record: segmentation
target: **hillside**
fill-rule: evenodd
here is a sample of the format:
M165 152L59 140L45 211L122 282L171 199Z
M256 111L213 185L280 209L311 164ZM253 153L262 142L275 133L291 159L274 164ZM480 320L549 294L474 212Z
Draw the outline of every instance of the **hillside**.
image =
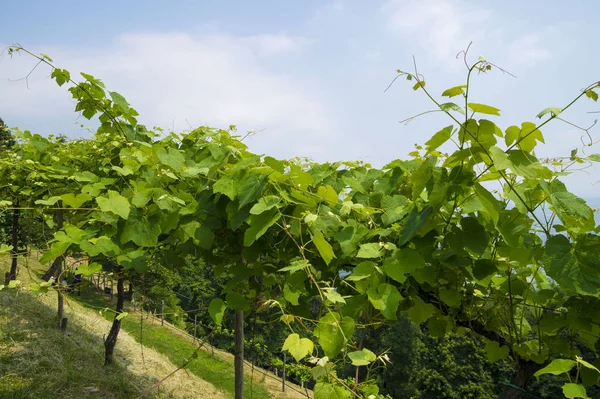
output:
M110 329L111 313L98 311L110 306L107 299L94 295L67 298L65 305L66 315L69 319L67 335L55 329L55 314L56 294L50 293L35 296L25 289L18 290L0 290L0 398L54 398L58 399L93 398L182 398L232 398L234 381L232 356L226 353L200 350L194 360L159 384L157 383L185 363L195 350L193 343L182 334L149 321L140 326L140 319L132 313L124 319L116 350L117 365L107 368L103 366L103 337ZM263 370L247 368L245 397L258 399L269 398L287 399L306 398L303 394L289 390L281 393L281 382L265 376ZM27 263L34 266L21 272L21 279L27 281L36 277L35 260L29 259ZM140 345L140 330L143 345Z

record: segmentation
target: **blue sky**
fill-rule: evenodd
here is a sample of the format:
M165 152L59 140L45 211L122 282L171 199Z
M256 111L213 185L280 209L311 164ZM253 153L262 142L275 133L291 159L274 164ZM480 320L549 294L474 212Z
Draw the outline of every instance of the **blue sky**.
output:
M253 151L279 157L306 156L318 160L362 159L378 166L396 158L401 158L449 122L443 115L431 115L404 125L398 121L432 108L423 94L415 91L403 80L384 93L397 68L412 69L413 54L432 94L439 96L444 89L464 82L465 68L455 55L473 41L469 58L474 61L480 55L512 72L517 79L497 72L474 78L471 101L490 104L502 109L502 116L493 119L502 128L534 120L537 113L548 106L564 106L587 85L600 79L596 19L600 12L600 3L589 1L461 1L457 0L313 1L178 1L169 4L163 1L29 1L6 4L0 31L0 46L19 43L33 51L47 53L58 65L74 72L84 71L104 80L109 88L124 95L141 114L142 123L180 130L204 124L222 128L235 123L241 131L257 130L248 142ZM35 63L26 57L8 58L5 53L0 60L0 115L9 125L44 133L65 133L73 137L90 135L79 124L92 125L76 115L68 92L48 80L48 69L38 69L31 77L28 84L8 80L23 77ZM563 156L581 145L581 133L559 121L543 131L547 144L538 148L538 156ZM599 207L600 190L598 168L592 168L565 179L572 189ZM572 122L587 126L592 124L600 105L585 99L564 116ZM585 148L586 153L599 153L598 148ZM597 140L600 127L591 132Z

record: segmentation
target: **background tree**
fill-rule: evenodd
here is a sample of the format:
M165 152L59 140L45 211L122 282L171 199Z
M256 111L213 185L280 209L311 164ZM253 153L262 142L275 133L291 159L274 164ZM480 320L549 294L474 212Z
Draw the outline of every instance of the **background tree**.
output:
M0 151L2 151L11 148L16 143L15 139L10 130L6 125L4 121L0 117Z

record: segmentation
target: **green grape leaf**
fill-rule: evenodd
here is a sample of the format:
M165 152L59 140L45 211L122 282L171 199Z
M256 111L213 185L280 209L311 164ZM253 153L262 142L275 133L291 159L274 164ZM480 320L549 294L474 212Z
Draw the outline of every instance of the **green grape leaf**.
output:
M36 200L34 203L36 204L45 205L52 206L50 205L55 205L61 198L60 196L53 196L46 199Z
M335 203L339 202L339 198L337 192L329 185L325 185L327 186L319 186L319 187L317 191L317 196L321 197L322 198L328 202L335 204Z
M396 314L402 297L395 286L386 283L382 283L376 288L372 288L368 290L368 298L374 308L380 310L383 316L388 319L393 320L397 318Z
M192 166L193 167L184 166L181 171L181 175L185 177L198 177L196 176L201 175L205 176L210 172L209 168Z
M442 94L442 96L451 97L449 98L459 95L464 94L464 91L467 87L467 85L460 85L445 90Z
M3 243L0 243L0 255L2 255L9 254L13 247L12 245L7 245Z
M381 207L383 208L384 212L381 217L384 224L387 226L397 221L402 219L408 213L409 207L409 201L407 197L400 195L396 195L392 196L384 196L381 201Z
M597 368L597 367L590 363L578 357L576 358L576 362L587 368L596 371L599 375L600 373L600 369Z
M421 80L422 81L417 81L413 87L413 90L418 90L420 88L424 88L426 84L426 82Z
M325 291L325 295L327 299L328 300L333 303L346 303L345 299L338 292L331 289Z
M117 320L121 320L125 318L129 313L124 311L115 316L116 321Z
M93 173L89 171L83 171L81 172L77 172L73 174L73 177L76 181L81 182L98 182L99 180L98 176Z
M354 329L354 320L347 316L343 318L337 313L329 312L320 319L314 331L314 335L318 338L319 343L328 358L333 358L339 354L345 346L347 340L351 340Z
M594 212L587 204L584 200L569 192L561 181L557 180L553 180L548 186L547 191L550 195L550 201L559 219L568 231L579 234L591 231L595 228Z
M285 324L289 325L294 322L295 318L293 315L289 314L284 314L280 317L280 321L284 322Z
M439 105L440 109L445 112L454 111L458 112L464 115L465 113L464 109L456 104L451 102L447 102Z
M551 363L534 373L534 376L539 380L540 375L548 374L559 375L564 373L568 373L572 368L576 366L577 362L573 360L569 359L554 359Z
M493 115L500 116L500 110L494 107L488 105L476 103L468 103L468 108L475 112L483 114Z
M185 158L183 154L180 150L173 148L169 148L165 149L161 147L156 153L161 163L169 167L178 173L181 173L184 167L185 163Z
M211 318L216 325L221 326L222 321L226 307L226 306L223 300L219 298L213 298L210 303L208 309L209 314Z
M313 176L309 173L305 171L298 165L291 164L290 167L290 171L289 176L293 181L295 186L296 186L303 191L307 189L309 184L313 184L314 180Z
M70 80L70 74L68 70L58 68L54 68L51 74L51 78L55 80L58 85L61 86Z
M373 362L377 359L376 355L371 351L367 349L363 349L361 350L347 353L352 362L352 365L357 366L364 366L369 364Z
M596 162L600 162L600 154L592 154L587 157L588 160Z
M191 239L194 240L196 233L197 229L201 228L200 227L200 223L198 221L194 220L192 221L184 224L180 224L181 243L183 244L184 243Z
M472 217L465 217L461 219L461 226L463 234L465 246L476 254L481 255L485 252L489 242L489 236L485 228L480 224L476 218Z
M284 162L281 161L269 156L266 156L263 161L263 162L274 170L278 172L283 174L285 170L285 167Z
M126 269L134 269L137 273L142 273L146 271L148 267L147 257L147 253L143 250L138 249L123 253L117 257L117 263L122 266Z
M334 386L333 384L325 382L317 382L315 385L313 390L314 394L314 399L351 399L352 393L344 388L340 386Z
M221 193L233 200L236 198L237 192L237 186L236 181L228 176L224 176L215 182L213 186L214 193Z
M265 234L269 228L279 220L280 214L277 209L271 209L271 210L263 212L257 215L252 215L248 220L248 224L251 226L246 231L244 235L244 246L251 246L254 242Z
M414 297L416 298L412 298L413 305L408 311L409 318L417 325L419 325L429 319L436 309L433 305L426 303L419 297Z
M297 259L289 263L291 264L278 270L281 272L290 272L290 274L300 270L304 269L310 265L309 261L304 259Z
M378 243L368 243L366 244L361 244L359 251L357 255L358 258L377 258L383 255L383 246Z
M597 295L600 290L600 276L597 258L594 254L594 249L598 244L597 239L592 240L586 236L581 238L581 243L574 249L568 238L561 234L552 236L547 240L542 262L547 275L559 284L562 289L569 293L575 293ZM585 243L589 240L589 244Z
M495 263L490 259L477 259L473 266L473 275L476 279L480 281L484 279L497 273L497 267Z
M283 292L284 296L284 298L294 306L298 306L299 304L298 300L301 294L301 291L297 290L293 287L292 288L289 284L285 284Z
M491 364L499 360L507 358L509 354L509 349L506 345L500 346L499 342L493 341L488 341L486 344L484 349L486 353L488 359Z
M125 113L129 110L130 106L129 104L124 97L120 94L116 92L110 92L109 90L109 94L114 104L121 108Z
M135 192L131 200L131 202L135 207L140 208L145 208L148 203L152 197L155 191L154 189L146 189L138 187Z
M21 285L21 281L17 280L13 280L9 281L7 286L6 287L10 289L16 288L20 286ZM5 285L1 286L4 287L4 286Z
M506 129L505 140L507 146L508 146L518 141L517 148L518 148L528 153L534 149L538 141L543 143L544 139L541 131L537 127L537 125L531 122L523 122L520 128L516 126L511 126Z
M84 193L77 194L76 196L70 193L68 194L64 194L60 196L61 200L62 200L64 205L74 208L79 208L85 203L93 199L91 195Z
M84 240L80 242L80 248L90 256L94 257L102 254L108 257L114 257L120 254L121 250L119 246L115 243L109 237L105 236L101 236L96 238L92 238L88 240Z
M235 292L231 292L226 295L226 299L227 307L232 309L237 310L245 311L250 309L250 305L244 296Z
M121 217L126 220L128 219L130 211L130 204L128 200L117 192L113 190L108 190L108 198L104 197L97 197L96 201L103 212L110 212Z
M433 208L428 206L424 208L421 212L419 212L417 206L413 205L411 212L408 218L403 227L402 232L397 245L402 246L405 244L415 236L427 222L429 217L433 212Z
M350 281L359 281L367 278L371 276L374 272L375 263L368 261L363 261L354 267L351 274L347 276L345 280Z
M599 96L598 95L593 89L590 89L585 91L586 96L594 101L598 101Z
M551 118L552 117L558 116L562 111L562 108L556 107L549 107L547 108L546 108L539 113L538 113L536 117L541 119L543 116L547 114L551 114Z
M52 244L49 250L40 258L39 262L42 264L48 263L59 257L63 255L71 244L70 242L60 242L60 241Z
M270 210L275 207L280 203L281 199L280 197L274 195L270 195L265 197L261 197L258 201L250 210L250 214L259 215L264 212Z
M43 293L47 293L49 290L49 288L52 284L52 282L48 281L50 282L43 282L39 284L35 283L31 283L30 282L29 287L31 291L34 295L38 295ZM5 285L0 285L0 290L2 290L4 286Z
M439 293L440 300L441 300L446 304L451 307L456 307L459 305L462 298L461 292L455 289L440 288Z
M237 194L239 202L238 206L238 210L242 208L246 205L251 203L255 201L263 190L264 186L266 182L267 176L261 176L257 174L250 174L249 176L243 179L238 189Z
M330 263L332 259L336 258L332 247L330 243L326 240L321 232L317 232L313 237L312 241L315 245L321 256L327 265Z
M78 274L88 277L94 274L102 271L102 265L97 262L93 262L88 265L89 264L79 264L76 269Z
M215 235L213 231L207 226L201 225L195 230L194 237L194 241L199 247L207 250L211 249L214 241Z
M433 169L437 161L437 157L429 156L412 175L411 181L412 185L412 200L414 201L418 199L429 182L433 175Z
M54 238L58 241L63 242L68 242L73 244L77 244L88 234L84 231L72 225L66 225L62 231L58 231L54 234Z
M453 125L449 125L436 133L425 143L426 149L428 153L432 152L449 140L452 135L453 129Z
M443 338L446 333L446 328L447 324L445 320L435 317L431 317L427 323L427 327L429 331L429 335L434 338Z
M502 131L491 121L484 119L479 119L479 127L475 121L471 120L467 128L469 133L465 132L467 136L464 138L471 141L475 145L477 145L486 150L495 145L497 142L496 136L502 136Z
M485 216L491 218L495 225L497 225L499 220L499 215L501 210L501 206L499 201L486 189L478 183L474 183L474 188L479 200L484 207L486 211Z
M130 241L141 247L151 247L157 245L159 236L161 232L161 228L159 222L154 218L151 219L145 216L140 216L142 217L129 219L125 223L120 238L121 243L125 244Z
M585 387L582 385L574 383L565 383L562 388L564 396L568 398L579 398L590 399L587 394Z
M287 350L294 358L298 362L308 355L312 353L314 349L314 344L310 339L306 338L300 338L299 334L291 333L286 339L283 345L282 350Z
M399 283L403 283L406 279L406 274L410 274L414 271L425 267L425 260L419 252L411 248L403 248L403 249L396 251L392 257L388 257L384 260L383 269L384 273Z

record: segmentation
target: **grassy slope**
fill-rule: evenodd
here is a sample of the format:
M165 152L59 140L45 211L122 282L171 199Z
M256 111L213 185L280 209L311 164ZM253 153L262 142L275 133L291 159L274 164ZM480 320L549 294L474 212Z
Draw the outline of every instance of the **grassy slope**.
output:
M104 370L100 373L89 374L80 372L81 369L89 369L91 364L101 364L102 355L93 349L93 337L80 331L74 331L78 336L78 341L73 341L53 328L53 312L28 295L15 296L14 293L0 292L0 398L89 398L98 397L94 391L100 386L105 397L131 397L143 383L128 375L122 367Z
M35 297L24 291L5 290L0 293L0 398L135 398L157 381L186 361L196 348L187 338L171 332L166 328L144 321L142 339L144 350L140 346L140 319L132 315L124 319L116 351L117 365L112 368L102 367L103 353L102 336L108 332L112 315L109 311L101 318L97 309L113 307L107 299L97 295L67 298L66 315L69 319L68 336L55 330L55 294L46 294ZM213 357L208 352L200 350L184 371L179 371L146 398L232 398L234 383L232 356L220 352ZM255 373L252 378L248 371L244 390L246 397L256 399L299 399L306 396L293 391L280 392L280 383ZM19 279L26 283L37 278L43 268L32 257L24 260ZM7 264L3 258L0 264Z
M132 336L137 342L141 341L144 346L152 348L168 357L175 364L183 364L195 350L196 346L184 338L173 334L168 329L131 315L123 319L121 328ZM233 368L231 364L211 355L207 351L199 350L196 358L187 365L186 369L206 381L223 390L232 397L234 392L234 383ZM260 384L251 382L250 377L246 375L245 382L245 396L255 399L267 399L271 397L267 389ZM72 297L91 309L101 309L111 305L109 301L97 295L85 295L81 297ZM105 319L113 321L114 313L109 312L104 312ZM144 328L140 329L141 322Z
M113 367L103 367L102 332L109 324L95 314L90 315L79 312L79 316L70 315L68 334L63 334L55 328L55 310L51 306L55 301L55 296L35 297L25 292L1 291L0 296L0 398L14 399L41 398L49 399L136 398L177 366L155 351L147 350L145 354L147 367L140 366L139 348L133 339L125 334L121 337L116 355L119 362ZM177 390L182 388L206 393L207 397L219 397L213 394L216 389L198 378L187 378L182 374L166 381L158 390L151 390L146 398L168 398L179 399L196 397ZM76 309L71 305L69 314Z

